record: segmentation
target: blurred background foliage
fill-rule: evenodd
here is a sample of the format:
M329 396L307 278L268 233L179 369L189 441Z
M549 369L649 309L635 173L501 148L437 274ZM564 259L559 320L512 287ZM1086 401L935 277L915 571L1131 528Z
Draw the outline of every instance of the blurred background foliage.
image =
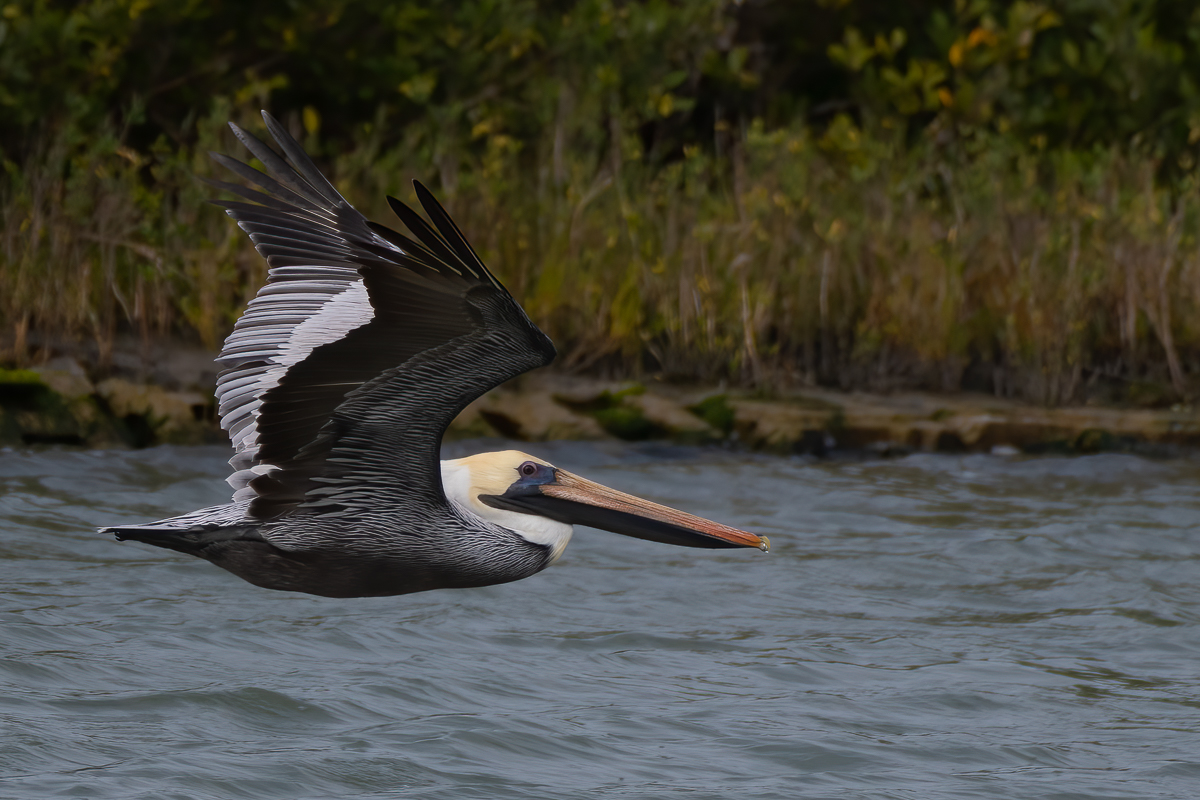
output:
M240 154L226 120L260 132L258 109L268 108L289 126L352 203L386 221L386 193L411 201L413 177L429 183L500 276L559 345L565 368L617 376L729 382L770 391L810 383L864 389L973 389L1054 404L1091 400L1152 405L1190 400L1200 389L1200 209L1196 175L1200 125L1200 6L1187 0L688 0L467 0L463 2L194 0L23 0L0 6L0 360L19 365L85 346L103 372L120 337L174 338L216 348L264 277L265 268L193 175L218 177L207 150Z

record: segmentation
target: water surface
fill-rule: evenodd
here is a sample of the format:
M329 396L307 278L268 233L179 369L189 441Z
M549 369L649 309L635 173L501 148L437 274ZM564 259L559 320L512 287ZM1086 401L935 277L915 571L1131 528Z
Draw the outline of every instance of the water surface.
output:
M539 798L1056 798L1195 798L1200 787L1200 463L1108 455L1066 459L924 456L871 462L786 460L690 449L563 443L522 448L606 484L771 536L774 552L690 550L580 529L560 564L532 578L503 586L374 599L335 600L261 590L197 559L95 535L92 526L157 518L224 501L225 450L217 448L162 448L138 452L0 451L0 798ZM495 448L495 443L461 443L446 455Z

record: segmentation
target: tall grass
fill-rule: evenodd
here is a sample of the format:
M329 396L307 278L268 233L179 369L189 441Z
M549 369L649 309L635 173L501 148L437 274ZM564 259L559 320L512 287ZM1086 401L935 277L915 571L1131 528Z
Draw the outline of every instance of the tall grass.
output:
M1158 186L1155 161L1112 150L1046 152L1008 137L904 142L884 129L865 131L840 118L819 135L808 130L719 125L715 146L661 157L643 153L638 135L615 121L594 146L569 146L582 140L567 117L525 148L502 134L482 133L471 152L450 152L420 130L393 147L382 147L377 128L365 127L355 147L325 162L344 195L375 219L387 221L386 193L411 201L413 176L433 185L482 255L560 347L564 368L616 376L729 382L770 392L808 383L877 390L972 388L1054 405L1095 398L1123 402L1174 402L1195 395L1200 361L1200 201L1193 181ZM92 133L86 150L53 137L23 165L11 165L0 193L0 358L21 364L42 358L63 340L95 340L103 362L118 332L180 337L216 347L264 276L264 268L240 232L204 200L211 193L191 176L215 174L204 150L239 151L220 123L229 108L198 124L202 143L193 150L161 145L150 154L122 148L118 132ZM289 124L318 153L322 143L296 117ZM250 129L257 127L249 113L235 113Z

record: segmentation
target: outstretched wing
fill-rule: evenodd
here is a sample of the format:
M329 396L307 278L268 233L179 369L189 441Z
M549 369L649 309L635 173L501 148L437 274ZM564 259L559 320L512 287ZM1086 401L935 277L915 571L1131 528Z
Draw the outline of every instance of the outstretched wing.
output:
M470 401L517 374L549 363L556 354L552 344L483 264L444 209L426 189L416 182L417 195L432 225L398 200L388 199L412 237L368 221L333 188L286 130L264 111L267 128L288 159L231 123L235 133L270 176L219 153L212 157L255 188L213 180L212 184L250 201L218 201L250 237L270 266L268 279L227 338L218 361L226 367L218 379L217 396L221 421L235 448L231 480L237 500L250 499L249 516L262 520L274 519L303 506L315 513L367 510L395 503L444 502L438 463L441 438L450 422Z

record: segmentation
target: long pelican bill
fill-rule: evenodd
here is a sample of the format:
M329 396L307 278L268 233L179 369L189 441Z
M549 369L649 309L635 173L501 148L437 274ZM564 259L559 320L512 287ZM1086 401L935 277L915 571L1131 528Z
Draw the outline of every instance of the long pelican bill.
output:
M638 538L676 545L703 548L755 547L767 553L770 544L767 538L709 520L606 487L555 467L553 481L529 486L500 495L481 496L479 500L494 507L538 515L570 524L580 524Z

